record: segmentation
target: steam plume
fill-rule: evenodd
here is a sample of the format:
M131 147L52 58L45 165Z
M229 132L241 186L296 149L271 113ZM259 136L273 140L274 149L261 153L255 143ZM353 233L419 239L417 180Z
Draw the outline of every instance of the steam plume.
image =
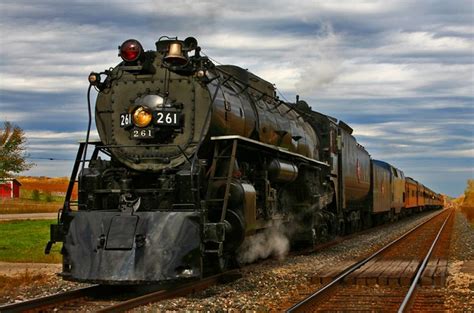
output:
M262 232L246 238L242 245L238 251L238 261L241 263L250 263L256 260L266 258L272 255L282 259L288 253L290 245L284 229L283 227L271 227Z

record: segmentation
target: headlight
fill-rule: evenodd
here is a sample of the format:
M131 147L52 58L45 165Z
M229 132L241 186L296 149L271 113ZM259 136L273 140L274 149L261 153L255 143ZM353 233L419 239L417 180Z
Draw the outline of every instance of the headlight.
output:
M152 119L152 114L148 108L141 106L140 106L134 110L132 119L134 124L139 127L145 127L149 125L151 123Z

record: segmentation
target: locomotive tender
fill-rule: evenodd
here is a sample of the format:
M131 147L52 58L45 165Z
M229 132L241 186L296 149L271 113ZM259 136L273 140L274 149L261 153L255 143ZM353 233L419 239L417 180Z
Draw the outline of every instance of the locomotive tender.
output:
M406 179L402 171L385 162L372 160L367 152L352 135L352 130L347 124L332 117L313 111L305 101L287 103L278 99L273 85L248 71L233 65L216 65L203 55L195 39L191 37L184 40L162 36L156 43L156 51L144 51L140 43L133 39L125 41L118 49L123 62L102 73L92 73L89 77L90 86L99 90L95 108L95 118L100 141L80 143L64 206L57 225L51 225L51 239L46 249L48 253L53 242L63 242L63 277L69 280L111 284L155 283L187 278L196 278L234 266L242 243L253 235L271 228L283 228L293 246L310 245L396 217L405 211L441 205L440 196L412 179ZM79 192L77 204L70 200L77 175ZM86 150L90 145L92 152L89 157Z

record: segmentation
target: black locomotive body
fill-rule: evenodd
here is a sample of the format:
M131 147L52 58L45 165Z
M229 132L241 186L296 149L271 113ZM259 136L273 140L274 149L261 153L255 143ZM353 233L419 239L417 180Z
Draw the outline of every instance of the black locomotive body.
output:
M312 111L306 102L285 103L277 98L272 84L241 68L234 66L216 66L206 57L202 55L194 37L183 40L165 38L157 42L155 51L144 51L136 40L128 40L119 48L123 62L111 70L89 75L90 84L99 90L95 109L96 123L100 140L81 142L65 202L58 225L52 225L50 248L52 242L63 241L63 277L70 280L112 284L154 283L187 278L195 278L236 265L237 256L244 241L268 229L278 229L286 234L293 246L308 245L329 240L335 236L356 231L371 224L373 215L394 211L376 204L374 190L392 194L391 182L382 188L375 172L379 164L371 160L367 151L357 143L349 126L331 117ZM76 205L69 199L77 174L80 194Z

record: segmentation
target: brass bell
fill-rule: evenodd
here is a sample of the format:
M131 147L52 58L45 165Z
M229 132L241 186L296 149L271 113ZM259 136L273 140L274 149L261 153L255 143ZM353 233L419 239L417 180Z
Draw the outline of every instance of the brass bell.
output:
M187 64L188 60L184 55L182 49L182 44L179 42L173 42L169 45L168 52L164 58L164 61L170 64L171 65L177 66Z

